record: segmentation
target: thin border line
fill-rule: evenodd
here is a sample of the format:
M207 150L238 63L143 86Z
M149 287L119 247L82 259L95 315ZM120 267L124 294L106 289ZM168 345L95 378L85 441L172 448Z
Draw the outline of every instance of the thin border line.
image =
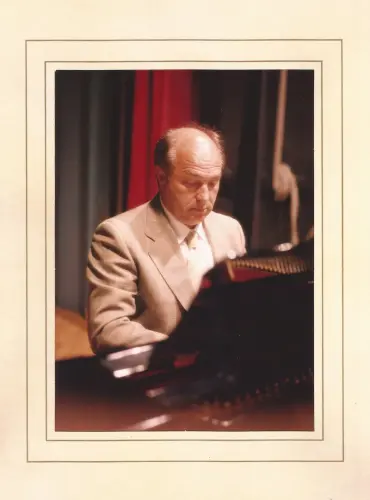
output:
M319 442L324 440L324 427L322 422L322 437L318 439L236 439L188 439L184 438L178 439L163 439L159 438L147 439L130 439L129 442L202 442L309 442ZM118 442L126 442L128 439L49 439L47 436L47 405L46 408L46 441L51 442ZM47 147L46 110L46 68L48 64L52 64L58 62L66 62L64 61L44 61L44 84L45 128L45 175L46 173L46 165L47 161L46 154ZM46 313L47 316L47 289L46 287L45 303ZM321 143L323 143L323 127L321 133ZM45 183L45 210L46 208L46 185ZM46 390L47 388L47 368L46 370ZM46 368L47 366L47 349L46 351ZM321 62L321 69L322 67L322 61L314 61L317 62ZM301 60L296 61L297 62L306 62ZM315 71L312 67L309 71ZM109 431L112 432L123 432L121 431ZM46 402L47 400L47 389L46 391ZM83 61L76 61L77 64ZM255 62L253 61L242 61L245 62ZM323 177L323 167L321 173ZM134 63L139 61L130 61ZM295 433L300 431L291 431ZM276 61L279 62L287 62L285 61ZM267 61L259 61L263 63ZM320 102L324 102L322 98ZM95 431L100 433L103 431ZM209 431L213 433L217 431ZM279 433L283 431L275 431ZM235 61L228 61L232 63ZM323 340L322 342L322 349L323 347ZM322 401L324 399L322 394ZM141 431L136 431L137 433Z
M48 62L44 62L44 77L45 91L46 89L46 64L51 61L46 61ZM45 169L46 167L46 127L45 129ZM45 101L45 128L46 126L46 91L45 93L44 99ZM279 440L262 440L265 441L281 441ZM218 441L225 441L227 442L229 440L217 440ZM96 440L98 441L105 442L104 440ZM201 441L210 441L208 440L198 440ZM237 440L238 442L241 441L246 441L244 440ZM293 440L283 440L286 441L295 441ZM64 441L69 442L66 440L61 440L59 441ZM138 440L141 441L149 441L147 440ZM164 440L167 441L174 441L172 440ZM185 440L187 441L194 441L192 440ZM316 440L309 440L312 441L318 441ZM141 461L134 461L137 462L143 462ZM322 79L321 81L321 87L322 85ZM224 461L220 461L223 463L224 463ZM79 442L77 439L76 442ZM162 440L157 440L160 441L164 441ZM170 462L174 462L172 461L167 461ZM279 462L283 462L281 461L276 461ZM323 103L322 101L322 105L323 107ZM212 441L216 441L216 440L212 440ZM233 441L235 440L231 440L229 441ZM249 440L247 441L251 441L253 440ZM193 462L195 461L191 461L189 462ZM244 462L246 461L242 461L240 462ZM183 441L185 441L184 440L180 440ZM232 62L234 61L229 61ZM249 61L244 61L247 62ZM322 61L321 64L322 66ZM322 132L323 134L323 129ZM152 461L155 462L157 461ZM287 461L290 462L292 461ZM234 462L229 462L232 463ZM137 441L136 439L135 441ZM151 439L150 441L152 441ZM156 439L155 441L157 441ZM177 441L176 439L175 441ZM72 462L74 462L73 460ZM118 462L120 462L119 460ZM167 462L166 460L165 462ZM180 462L182 462L181 460ZM198 462L197 460L196 462ZM263 462L265 462L264 460ZM323 117L322 118L323 120Z
M255 462L316 462L320 463L335 462L344 462L344 337L343 333L344 329L344 313L343 308L344 304L343 273L343 230L344 226L343 215L343 174L344 170L343 147L343 39L154 39L96 40L67 40L57 39L53 40L41 39L29 39L25 41L25 79L26 85L25 94L26 110L25 114L26 120L26 218L26 250L28 258L28 154L28 123L27 111L28 107L27 84L27 42L91 42L98 43L102 41L115 42L119 41L123 42L152 41L194 41L192 42L203 41L241 42L250 41L274 41L278 42L291 41L308 41L341 42L341 67L342 89L341 101L342 107L341 111L342 125L341 129L342 133L342 394L342 429L343 433L342 440L343 455L341 460L327 460L323 461L305 460L296 461L288 460L269 460L225 461L212 460L212 462L218 463ZM29 434L28 418L29 414L28 402L29 398L28 391L29 384L28 373L28 259L26 262L26 362L27 407L26 411L27 417L26 427L27 441L27 462L44 463L81 463L81 461L52 461L34 460L30 461L28 456L29 448L28 438ZM189 461L185 460L135 461L111 461L86 461L93 463L104 463L145 462L143 463L160 462L170 463L177 462L201 462L209 463L209 461L193 460ZM205 62L214 62L209 60Z
M45 249L45 261L46 265L45 274L45 355L46 359L45 368L45 385L46 389L45 408L46 425L45 430L45 437L46 441L48 440L47 433L47 426L48 418L47 420L48 402L48 372L47 368L48 340L47 330L48 322L48 316L47 299L48 293L47 270L48 261L47 240L47 198L47 137L47 80L46 82L47 75L47 63L48 62L44 61L44 125L45 143L44 148L45 162L44 169L45 179L44 184L45 218L45 238L46 242ZM54 194L55 197L55 191Z
M324 224L324 190L323 186L324 182L323 168L324 162L324 122L323 115L324 117L323 94L324 96L323 87L323 82L324 74L323 61L321 61L321 202L322 206L321 217L321 233L322 237L321 244L321 251L322 281L321 285L322 301L321 307L322 323L322 346L321 363L322 379L321 383L322 393L322 437L324 441L325 430L324 419L324 300L325 302L324 295L324 230L323 232Z
M127 60L91 60L87 61L79 60L49 60L45 62L50 63L69 63L78 64L83 63L88 64L105 63L117 63L121 64L126 63L190 63L221 63L223 64L228 63L232 64L239 63L276 63L278 64L283 62L294 63L301 62L314 63L318 63L322 60L297 60L293 59L285 60L219 60L213 60L209 59L205 60L201 59L193 60L172 60L168 59L154 60ZM64 71L64 69L56 70L57 71ZM106 69L102 69L101 71L106 71ZM303 68L302 71L306 71Z
M322 425L322 438L318 439L265 439L261 440L245 439L173 439L162 439L158 438L152 439L130 439L129 442L155 442L159 441L170 442L288 442L306 442L308 441L313 442L324 441L324 425ZM67 439L63 440L55 439L48 439L47 434L47 404L46 406L46 427L45 431L46 435L46 441L51 442L126 442L126 439L93 440L75 439ZM57 62L69 62L67 61L44 61L44 104L45 108L44 112L45 118L45 175L46 173L46 165L47 161L46 154L47 147L46 120L46 69L47 65ZM323 80L322 76L323 72L321 70L321 90L323 90ZM321 135L321 142L323 145L323 128L322 126ZM47 282L45 282L46 287L45 304L47 300ZM46 190L47 188L45 183L45 209L46 207ZM323 65L322 61L307 61L308 62L321 62L321 69ZM47 369L46 371L46 389L47 387ZM294 62L306 62L306 61L298 60ZM239 61L242 62L256 62L254 61ZM188 61L175 61L178 62L190 62ZM75 61L77 64L83 61ZM321 102L323 107L323 99L322 97ZM46 402L47 400L47 390L46 392ZM322 404L324 399L322 394ZM275 61L278 62L287 62L285 61ZM322 159L322 168L323 166L323 157ZM323 167L322 169L322 178L323 176ZM47 316L47 307L46 309L46 318ZM322 343L322 352L323 350L323 341ZM139 61L130 61L133 62L141 62ZM118 61L122 63L126 61ZM323 209L322 211L322 219L323 217ZM46 335L46 343L47 341L47 333ZM222 61L214 61L217 62L224 62ZM267 61L259 61L262 62L269 62ZM232 63L235 61L228 61ZM323 243L322 245L322 252L323 250Z
M343 39L321 38L316 38L298 39L294 38L276 39L258 39L260 38L252 39L212 39L203 38L199 39L175 38L152 38L144 39L138 38L140 39L27 39L26 42L67 42L71 43L78 42L91 42L95 43L106 42L177 42L251 42L284 42L288 41L303 42L311 41L324 42L339 42Z
M341 203L342 207L341 218L342 240L342 277L341 281L342 291L342 434L343 432L342 441L342 459L345 460L344 436L345 432L344 421L345 423L345 407L344 402L345 398L344 389L344 339L344 119L344 94L343 89L344 85L343 70L344 61L343 46L343 40L341 40L341 157Z
M47 439L46 441L54 443L55 442L77 443L84 442L100 442L104 443L117 442L159 442L219 442L231 443L236 442L288 442L320 442L324 439L257 439L162 439L159 438L155 439L109 439L111 440L103 439L74 440L68 439ZM224 431L227 432L242 432L246 433L251 432L265 432L263 431ZM186 431L189 432L211 432L217 433L217 431ZM105 431L111 433L120 432L126 432L124 431ZM185 432L183 431L161 431L164 432ZM286 431L264 431L267 432L288 432ZM312 432L310 431L289 431L292 432ZM144 431L140 431L125 431L128 432L134 432L139 433ZM102 433L103 431L96 431L96 433ZM82 432L80 431L73 431L69 433L78 432ZM61 434L63 431L60 431Z
M26 222L25 236L26 236L26 301L25 299L26 309L26 461L29 462L29 379L28 374L29 370L28 363L28 320L29 316L28 303L28 96L27 91L28 87L27 68L27 40L25 43L25 156L26 154L25 163L26 170L25 174L26 180L25 192L26 204L25 208Z
M117 460L108 460L104 461L88 460L84 461L72 460L53 460L49 461L43 460L33 460L29 463L209 463L217 463L230 464L230 466L236 463L334 463L343 462L343 459L331 460L301 460L297 461L287 460L267 460L269 461L261 460L230 460L226 461L218 460L127 460L123 461Z

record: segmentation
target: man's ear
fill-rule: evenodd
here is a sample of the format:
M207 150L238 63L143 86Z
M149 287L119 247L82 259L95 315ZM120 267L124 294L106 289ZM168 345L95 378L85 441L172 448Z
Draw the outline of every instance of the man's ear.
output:
M159 187L163 187L166 184L167 180L167 175L161 167L155 166L155 174L157 181Z

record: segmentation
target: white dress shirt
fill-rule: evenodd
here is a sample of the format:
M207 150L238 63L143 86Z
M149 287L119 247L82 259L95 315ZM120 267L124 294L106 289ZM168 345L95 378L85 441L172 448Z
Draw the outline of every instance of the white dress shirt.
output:
M190 276L195 286L199 287L203 276L214 266L214 259L211 247L202 223L197 225L194 229L198 236L196 248L190 249L186 241L185 241L190 229L171 214L162 203L163 208L165 213L176 236L182 254L188 264Z

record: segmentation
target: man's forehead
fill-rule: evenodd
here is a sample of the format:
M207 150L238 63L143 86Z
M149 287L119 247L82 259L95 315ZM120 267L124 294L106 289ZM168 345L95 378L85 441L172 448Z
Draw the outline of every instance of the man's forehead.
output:
M214 166L206 169L202 168L198 168L194 167L184 168L179 171L179 174L185 176L190 176L193 178L218 178L221 176L221 172L219 167L218 166Z
M173 153L174 157L178 159L183 159L189 161L201 158L211 158L215 159L215 158L220 156L220 152L215 143L209 137L205 136L193 136L192 138L184 139L174 144Z
M189 170L188 174L192 175L196 174L198 169L200 168L198 175L203 177L207 169L207 176L217 176L217 170L222 168L223 161L221 152L215 142L205 132L194 129L188 128L174 130L174 134L171 138L171 144L169 152L169 157L175 170L179 175L182 170L184 175L188 175L183 171Z

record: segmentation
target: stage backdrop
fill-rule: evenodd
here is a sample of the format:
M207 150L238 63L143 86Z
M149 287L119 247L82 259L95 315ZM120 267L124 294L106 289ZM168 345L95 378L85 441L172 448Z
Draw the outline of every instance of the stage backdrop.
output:
M250 249L267 248L289 240L289 201L275 202L272 189L272 171L280 72L276 71L221 70L179 71L146 71L57 71L55 80L56 144L55 166L56 178L56 306L84 314L87 295L87 285L85 277L86 259L93 231L98 223L105 218L148 201L157 192L153 164L153 151L156 141L166 129L196 120L219 129L224 134L227 162L215 210L238 217L244 229ZM313 171L313 71L288 71L282 160L290 165L298 180L300 199L299 230L301 239L313 224Z

